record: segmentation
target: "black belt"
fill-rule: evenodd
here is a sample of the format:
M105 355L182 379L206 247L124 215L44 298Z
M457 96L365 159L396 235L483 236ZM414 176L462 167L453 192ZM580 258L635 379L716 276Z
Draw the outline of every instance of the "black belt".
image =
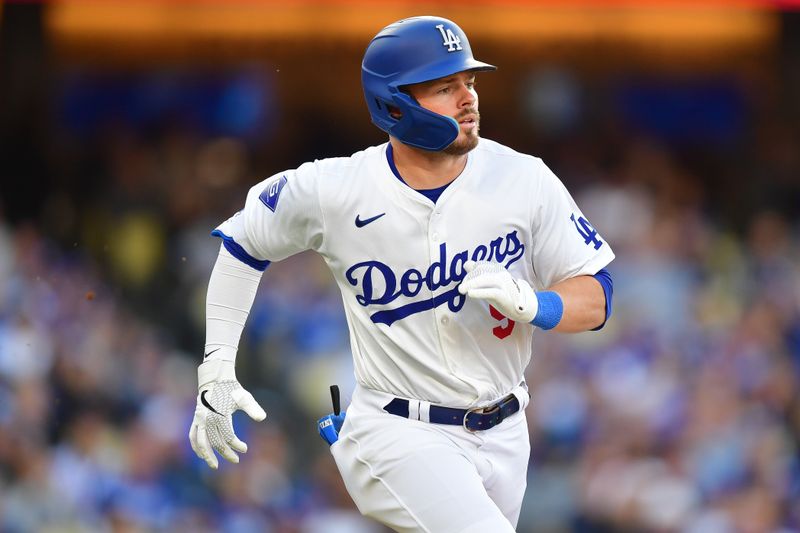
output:
M432 405L430 406L429 419L430 423L453 425L460 425L472 432L489 429L499 424L506 418L520 410L520 402L515 395L510 394L491 406L481 408L461 409ZM409 418L409 400L395 398L382 409L393 415Z

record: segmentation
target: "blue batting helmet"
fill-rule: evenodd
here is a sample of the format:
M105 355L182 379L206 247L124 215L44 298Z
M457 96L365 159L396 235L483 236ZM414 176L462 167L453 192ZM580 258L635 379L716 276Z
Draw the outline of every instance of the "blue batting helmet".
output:
M430 16L421 16L401 20L387 26L374 37L367 48L362 64L362 84L372 121L379 128L408 145L431 151L439 151L450 145L458 137L459 125L453 118L435 113L421 107L412 97L401 90L404 86L436 79L464 71L495 70L495 66L475 60L466 35L460 27L448 19ZM389 108L396 108L402 115L398 118L393 117Z

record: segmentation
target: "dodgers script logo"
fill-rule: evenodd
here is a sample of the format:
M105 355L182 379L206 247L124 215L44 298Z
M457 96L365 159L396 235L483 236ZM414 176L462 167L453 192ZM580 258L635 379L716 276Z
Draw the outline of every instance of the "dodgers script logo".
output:
M361 293L356 296L358 303L365 307L372 305L389 305L400 297L415 298L425 286L432 293L441 288L451 286L449 290L433 296L396 307L375 312L370 317L374 323L391 326L394 322L414 314L430 310L446 303L451 311L458 312L464 305L466 297L458 292L458 283L465 277L464 264L467 260L479 261L483 260L501 263L507 268L523 256L525 247L519 239L516 230L490 241L488 245L479 245L473 250L463 250L448 258L447 243L440 244L439 257L424 273L412 267L399 275L388 265L380 261L364 261L351 266L345 273L347 279L350 284L361 289Z

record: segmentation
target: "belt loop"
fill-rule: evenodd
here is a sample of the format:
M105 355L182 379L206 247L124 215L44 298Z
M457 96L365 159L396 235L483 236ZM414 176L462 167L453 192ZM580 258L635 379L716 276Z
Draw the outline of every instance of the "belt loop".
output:
M420 401L411 399L413 400L409 400L409 413L408 418L412 420L420 420Z
M420 401L419 412L419 420L424 421L422 422L430 423L430 413L431 403L426 401Z
M529 403L530 399L530 395L528 391L527 385L525 382L523 382L512 390L512 394L516 397L519 402L520 407L520 411L522 411L526 408Z

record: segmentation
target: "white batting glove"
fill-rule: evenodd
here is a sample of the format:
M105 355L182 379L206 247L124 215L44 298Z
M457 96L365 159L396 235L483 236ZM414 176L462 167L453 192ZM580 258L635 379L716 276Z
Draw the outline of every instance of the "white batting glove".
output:
M231 414L240 408L254 420L259 421L266 419L266 413L249 392L244 389L236 379L233 361L215 360L207 360L198 367L199 390L194 418L189 433L191 446L195 453L213 469L218 469L218 461L214 449L230 462L239 463L239 458L236 452L245 453L248 446L234 434Z
M460 293L470 297L485 300L510 319L519 322L530 322L535 318L538 311L538 302L535 291L525 280L515 278L501 264L485 261L468 261L463 265L467 274L458 287Z

